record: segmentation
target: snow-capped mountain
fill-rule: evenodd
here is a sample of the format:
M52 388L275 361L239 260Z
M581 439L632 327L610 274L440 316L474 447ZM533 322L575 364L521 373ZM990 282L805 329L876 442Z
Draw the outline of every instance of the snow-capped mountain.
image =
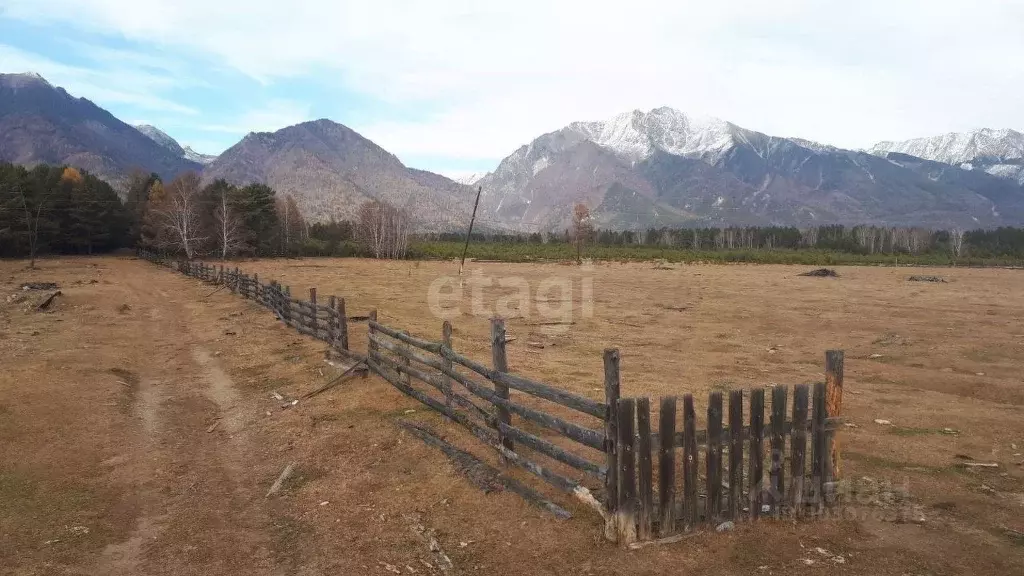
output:
M882 141L873 146L869 151L883 156L891 151L939 162L955 165L968 170L981 170L1000 177L1013 179L1024 185L1024 133L1009 129L992 129L984 128L962 133L952 133L931 137L917 138L900 142Z
M217 158L217 156L198 153L188 146L182 146L172 137L161 130L151 125L145 124L140 124L135 126L137 130L158 144L180 157L203 165L207 165Z
M662 107L646 113L639 110L620 114L608 121L588 122L573 122L566 129L578 133L588 140L621 156L639 160L647 159L657 151L679 156L700 157L714 162L733 145L734 137L739 130L736 126L716 118L704 118L688 116L672 108Z
M487 172L472 172L474 173L462 174L452 174L449 176L451 180L459 184L472 186L491 173Z
M1024 189L985 173L904 156L902 161L862 151L845 150L807 140L769 136L719 119L692 117L669 107L645 111L635 110L598 122L575 122L559 130L541 136L504 159L494 172L482 179L484 208L493 219L507 221L524 230L564 228L575 203L586 203L599 226L621 228L697 224L768 224L805 225L841 223L977 227L1024 221Z

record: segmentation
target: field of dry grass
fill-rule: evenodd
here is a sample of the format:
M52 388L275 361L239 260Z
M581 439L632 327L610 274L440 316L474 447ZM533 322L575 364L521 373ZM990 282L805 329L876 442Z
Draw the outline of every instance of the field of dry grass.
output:
M800 278L801 266L596 264L590 270L561 265L471 263L466 272L494 277L473 311L472 281L443 313L453 322L455 348L477 359L488 360L488 317L498 309L508 318L509 364L514 371L601 399L602 349L613 345L622 351L623 395L650 396L821 380L824 349L846 350L844 476L905 485L918 522L903 522L872 502L853 505L846 518L799 524L766 522L636 552L624 552L602 541L599 518L555 495L576 517L559 522L507 494L484 495L454 472L442 455L394 427L395 417L418 418L460 441L461 434L377 378L359 379L285 411L268 395L273 389L293 398L331 377L322 345L283 328L266 309L138 260L99 258L44 260L39 271L25 271L23 262L0 262L0 296L13 295L24 280L57 280L65 293L52 313L34 312L27 302L0 302L0 530L0 565L14 574L359 573L436 573L436 561L409 526L423 524L436 530L458 573L524 574L813 573L825 570L854 574L1003 574L1024 571L1024 384L1024 284L1019 270L840 267L841 278ZM379 309L381 322L439 339L442 318L430 312L431 285L457 273L457 263L308 259L240 262L241 269L290 285L294 296L315 285L321 295L345 296L349 315ZM267 487L288 462L296 462L300 473L281 498L263 498ZM948 283L908 283L909 274L943 275ZM569 323L556 325L544 309L573 310ZM964 455L999 467L968 470L959 466ZM365 348L365 325L354 325L353 348ZM566 281L573 287L571 296L541 287ZM517 299L518 285L530 287L530 300ZM592 281L592 315L584 300Z

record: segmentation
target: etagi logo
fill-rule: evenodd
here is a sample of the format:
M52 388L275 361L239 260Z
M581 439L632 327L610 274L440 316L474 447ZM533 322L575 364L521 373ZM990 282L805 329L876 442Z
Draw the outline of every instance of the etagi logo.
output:
M533 283L521 276L491 276L478 269L473 270L465 280L455 276L442 276L433 280L428 288L428 306L435 317L444 320L450 320L465 314L478 317L535 318L551 323L545 325L546 331L566 331L575 319L593 318L594 308L593 265L586 264L577 269L577 274L553 274ZM486 295L487 289L496 289L501 293L489 303ZM573 298L578 284L579 300Z

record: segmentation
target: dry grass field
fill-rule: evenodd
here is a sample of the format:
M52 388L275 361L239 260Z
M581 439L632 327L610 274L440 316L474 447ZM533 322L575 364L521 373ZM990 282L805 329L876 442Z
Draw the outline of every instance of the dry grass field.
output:
M510 368L520 373L601 399L603 348L621 348L624 396L697 393L702 408L708 390L818 381L827 348L846 350L845 420L841 438L845 478L906 488L897 501L855 498L842 517L800 523L768 521L628 553L602 540L600 521L593 513L531 481L575 515L561 522L507 493L484 494L455 472L443 455L394 426L399 417L429 423L465 449L474 446L465 435L376 377L357 379L286 410L271 392L295 398L327 381L335 369L323 360L324 345L282 326L267 309L141 260L108 257L43 260L35 271L21 263L0 261L0 574L440 574L436 557L414 528L434 529L457 574L1007 574L1024 573L1024 271L840 267L841 278L801 278L802 266L597 264L588 270L566 265L471 263L466 272L495 278L494 285L447 299L456 350L488 360L488 316L498 310L508 318ZM377 308L382 322L437 340L442 319L431 313L431 286L458 271L454 263L308 259L240 262L241 269L290 285L294 296L315 285L321 295L344 295L350 316ZM63 292L50 312L33 310L42 294L18 289L26 281L58 281ZM266 497L267 488L289 462L298 470L278 496ZM353 349L365 349L365 324L352 325ZM910 274L943 275L948 283L907 282ZM965 456L996 468L962 468ZM530 299L520 301L516 286L529 286ZM568 281L571 295L551 286Z

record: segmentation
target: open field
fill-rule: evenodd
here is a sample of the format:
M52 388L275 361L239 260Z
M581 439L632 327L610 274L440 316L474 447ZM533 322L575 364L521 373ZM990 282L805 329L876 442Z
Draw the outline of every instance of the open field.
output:
M448 305L456 349L482 361L489 358L487 317L499 307L508 319L510 368L594 398L602 398L601 350L612 345L622 350L623 394L649 396L820 380L825 348L846 349L845 429L841 436L845 476L906 485L915 523L872 503L853 503L846 518L801 523L763 522L724 534L702 534L679 543L626 553L602 540L599 518L566 498L554 496L576 516L560 522L506 493L484 494L453 471L446 458L393 425L400 416L429 423L464 448L474 447L456 430L376 377L353 381L284 411L270 391L296 398L330 378L321 343L293 333L260 306L141 261L112 258L42 260L39 270L26 271L24 262L0 262L0 567L9 574L344 574L437 573L435 556L411 529L418 524L435 529L458 574L753 574L834 572L848 574L1007 574L1024 572L1024 397L1024 271L841 267L839 279L798 277L804 266L596 264L590 270L560 265L473 263L466 268L506 282L483 290L474 315L472 286ZM290 285L294 296L309 288L345 297L350 316L377 308L382 322L437 340L442 320L430 313L430 284L458 270L451 262L384 262L350 259L240 261L241 269ZM32 311L38 292L22 302L4 300L24 281L58 281L64 294L50 313ZM291 461L299 471L278 497L265 498L266 489ZM958 454L998 464L997 468L962 469ZM935 274L950 280L943 284L906 282L909 274ZM510 277L530 286L530 302L517 302ZM365 325L352 325L353 349L365 349ZM565 279L573 296L538 288ZM555 311L571 310L571 324L550 326ZM592 278L592 315L585 315L586 277ZM841 565L815 549L845 556Z

